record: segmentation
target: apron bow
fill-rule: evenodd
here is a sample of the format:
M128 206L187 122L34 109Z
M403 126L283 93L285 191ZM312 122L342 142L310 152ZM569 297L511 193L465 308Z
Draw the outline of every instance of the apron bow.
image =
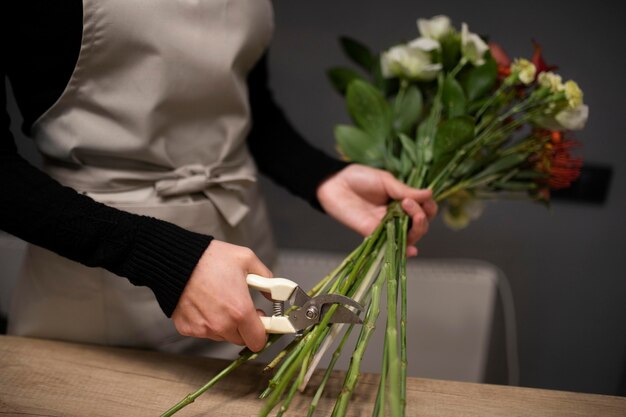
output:
M243 198L243 191L251 185L256 182L256 178L250 174L238 172L224 172L218 173L216 169L197 164L180 167L172 172L172 177L159 180L155 183L155 190L160 197L168 197L187 194L202 193L213 202L217 209L230 225L234 227L246 216L250 209Z

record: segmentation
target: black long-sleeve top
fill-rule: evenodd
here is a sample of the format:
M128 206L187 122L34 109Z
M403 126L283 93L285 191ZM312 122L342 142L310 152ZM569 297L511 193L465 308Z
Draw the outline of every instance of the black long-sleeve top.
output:
M154 293L163 311L170 317L191 273L213 237L191 232L169 223L150 217L135 215L103 205L57 182L22 158L17 151L6 109L5 83L1 82L0 94L3 98L0 129L0 228L31 243L48 249L87 266L100 267L127 278L134 284L148 286ZM24 121L22 129L27 136L34 121L58 99L70 78L80 50L82 31L82 2L78 0L21 0L2 2L0 76L9 80ZM266 62L263 58L248 76L249 95L252 111L252 129L248 138L248 146L261 172L316 206L315 189L323 179L344 167L344 163L328 156L310 145L295 131L273 99L269 89Z

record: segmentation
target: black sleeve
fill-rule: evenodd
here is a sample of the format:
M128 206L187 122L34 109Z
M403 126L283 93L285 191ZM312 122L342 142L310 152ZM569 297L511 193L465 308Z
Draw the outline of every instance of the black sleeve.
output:
M316 208L321 209L316 196L316 190L318 186L324 179L345 167L347 163L331 157L325 153L309 144L291 125L283 112L274 100L268 84L267 56L264 56L251 72L248 79L251 109L252 109L252 129L248 138L248 144L251 152L260 170L274 181L288 189L292 193L305 199Z
M5 73L0 63L0 96L2 100L0 134L0 228L24 240L91 267L102 267L118 275L128 278L133 284L148 286L154 293L162 309L167 316L171 315L191 273L212 237L190 232L172 224L149 217L130 214L96 202L72 189L61 185L19 156L9 127L10 123L6 108Z

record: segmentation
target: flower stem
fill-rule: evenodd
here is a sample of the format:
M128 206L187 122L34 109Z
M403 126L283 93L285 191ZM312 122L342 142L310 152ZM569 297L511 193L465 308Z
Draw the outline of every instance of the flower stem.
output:
M407 351L406 347L407 335L406 331L407 309L407 277L406 270L407 258L406 254L407 242L407 235L409 219L406 215L401 218L401 225L399 233L401 244L399 254L401 258L400 273L401 312L400 329L401 349L400 347L401 359L400 380L401 386L400 395L403 414L406 408L406 395L407 363Z
M372 413L372 417L384 417L385 403L386 377L387 379L388 367L387 349L385 345L383 349L382 367L380 377L378 390L373 412Z
M365 305L365 301L369 293L372 281L379 271L384 253L380 248L383 242L380 240L371 255L373 259L365 269L366 273L362 274L361 280L355 283L349 296L362 305ZM319 363L322 357L337 337L344 326L345 325L337 323L332 325L329 336L325 339L313 358L309 369L299 388L303 392L307 384L315 369Z
M382 286L386 276L386 270L390 267L386 263L372 287L372 299L367 311L364 323L362 326L355 350L352 356L349 367L344 380L343 388L336 402L332 413L332 417L342 417L346 415L348 405L350 398L358 380L360 373L360 365L369 341L375 329L376 323L380 310L380 305Z
M161 415L161 417L167 417L171 416L186 406L194 402L196 398L197 398L226 376L243 364L250 360L257 358L262 351L255 353L247 349L244 350L237 359L232 362L209 381L199 389L189 394ZM271 335L263 350L266 349L283 335Z
M388 373L387 377L389 388L387 397L392 417L399 417L403 415L401 404L400 392L401 388L400 375L400 366L398 354L397 310L398 280L398 266L396 260L398 249L396 241L396 218L387 222L386 227L388 245L385 260L386 265L389 265L386 271L387 291L387 330L385 338L385 348L387 351L388 364L387 369Z
M335 365L340 356L341 352L353 329L355 325L351 324L348 328L343 337L339 345L335 351L327 368L324 375L319 387L316 392L310 405L307 417L312 417L319 402L319 400L324 391L328 381L329 380Z

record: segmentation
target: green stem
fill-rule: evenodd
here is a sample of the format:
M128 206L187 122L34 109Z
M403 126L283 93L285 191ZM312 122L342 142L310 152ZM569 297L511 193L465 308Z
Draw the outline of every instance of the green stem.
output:
M349 256L345 258L339 266L333 271L317 283L308 293L311 296L318 295L327 284L329 282L333 279L343 270L349 265L347 264L353 263L355 258L359 256L366 244L367 237Z
M161 415L161 417L167 417L171 416L193 402L201 395L213 386L223 378L245 363L258 357L261 352L255 353L247 349L245 349L236 360L232 362L209 381L199 389L189 394ZM266 345L263 350L267 349L272 344L281 336L279 335L272 335L275 337L270 337Z
M306 357L303 363L300 368L300 372L298 377L291 387L277 414L276 413L276 417L281 417L288 409L291 402L297 391L298 387L302 381L306 372L308 359L307 361Z
M299 343L300 337L296 337L268 363L265 367L263 371L264 373L268 373L272 371L297 345Z
M367 264L360 279L357 280L348 294L348 296L362 305L365 305L366 298L369 296L372 281L379 271L384 252L380 250L384 242L381 238L370 255L371 259ZM312 359L311 364L302 384L299 388L302 392L307 384L312 374L323 356L339 334L344 325L338 323L331 326L331 330L328 337L324 340L321 346L317 351Z
M373 412L371 417L384 417L385 405L385 399L386 381L388 370L388 357L386 346L384 346L383 351L382 366L378 390Z
M392 417L399 417L403 415L402 411L400 395L401 384L400 379L400 365L398 355L397 309L398 284L396 255L398 250L396 242L396 233L395 220L387 222L386 227L388 244L385 262L389 265L386 272L387 288L387 330L385 338L385 349L387 350L388 366L388 375L387 377L389 386L388 395L388 401L390 408Z
M463 67L467 64L468 60L464 55L459 61L457 64L448 74L449 77L454 78Z
M400 330L401 349L400 347L401 359L400 379L401 387L400 393L401 401L401 406L404 414L406 407L406 399L407 361L407 350L406 346L407 336L406 328L407 314L407 277L406 270L407 258L406 254L407 244L407 235L409 219L407 215L401 219L400 236L401 245L399 255L401 257L400 276L401 309Z
M280 385L283 376L292 365L298 358L301 352L304 348L308 340L312 337L312 333L307 333L303 338L296 342L294 347L287 357L283 362L278 370L270 380L266 389L262 393L259 398L264 399L268 397L273 391L276 387Z
M343 388L336 402L332 413L332 417L342 417L346 415L348 404L359 377L360 373L360 365L369 341L375 329L376 323L380 310L381 293L386 274L386 270L390 267L386 263L372 287L372 299L367 311L365 319L353 354L350 363L343 385Z
M513 86L514 82L517 78L517 74L512 74L504 80L498 88L483 105L475 115L477 121L482 115L495 101L498 98L505 92L505 90Z
M312 417L316 409L320 399L330 378L330 377L338 359L340 358L341 352L353 329L354 325L351 324L348 328L334 353L333 354L330 362L326 370L322 380L313 398L308 411L307 417Z

